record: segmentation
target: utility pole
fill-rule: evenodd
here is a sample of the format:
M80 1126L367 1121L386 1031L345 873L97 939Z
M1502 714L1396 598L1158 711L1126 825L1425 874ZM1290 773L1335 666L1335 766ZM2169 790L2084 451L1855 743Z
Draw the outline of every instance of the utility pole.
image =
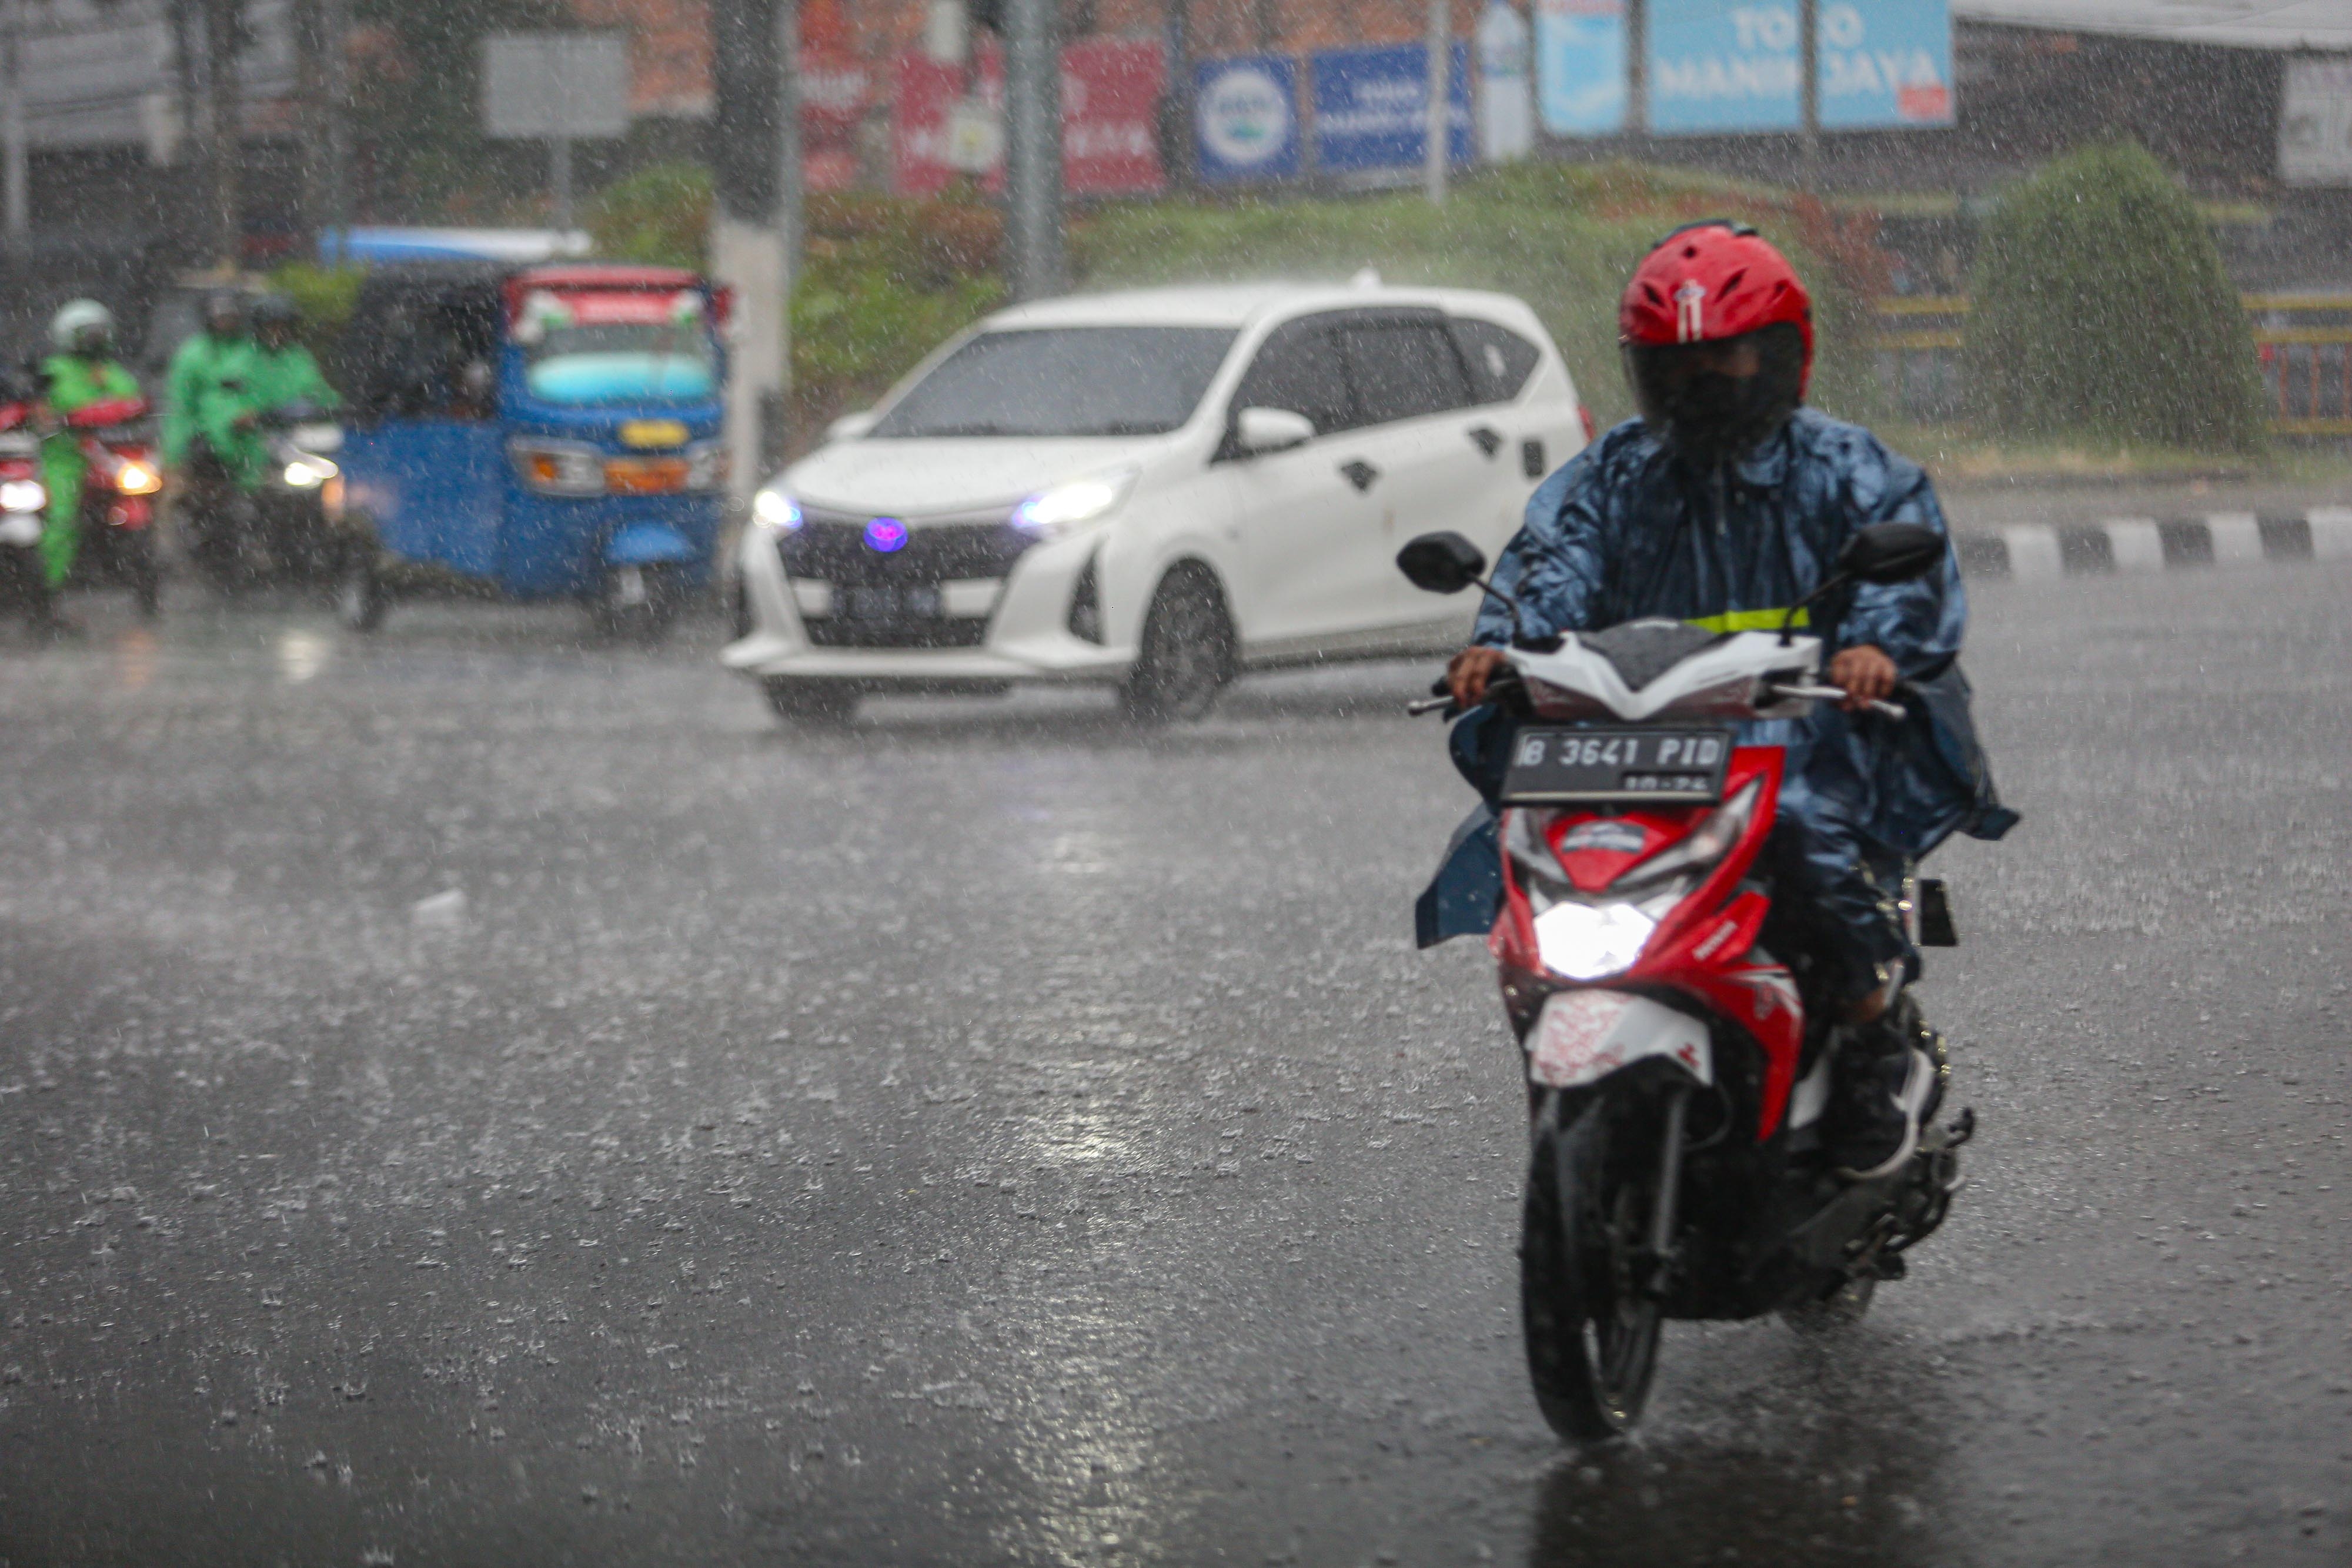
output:
M205 8L205 57L211 131L210 152L211 240L219 267L227 274L236 274L242 263L241 169L243 115L236 60L242 0L207 0Z
M1815 179L1820 160L1821 141L1818 0L1797 0L1800 98L1800 147L1801 180L1809 185Z
M0 42L0 161L5 161L5 198L0 200L0 208L5 208L5 234L10 249L21 248L30 234L28 131L25 93L25 0L5 0L6 8L0 20L5 37Z
M792 333L790 303L801 272L805 204L803 152L801 120L801 35L798 0L778 0L776 22L779 70L779 141L777 242L781 255L782 296L778 392L780 422L785 423L792 387Z
M713 49L715 101L709 150L715 183L709 268L714 281L732 289L734 301L726 425L732 488L745 501L782 459L783 449L783 355L786 258L779 234L782 151L780 31L777 0L712 0L709 9Z
M1424 181L1425 193L1432 205L1443 205L1447 198L1450 147L1451 23L1449 0L1427 0L1427 38Z
M323 115L325 195L324 214L328 225L337 237L334 262L348 260L352 216L348 57L350 25L349 0L321 0L320 77Z
M1051 297L1065 291L1063 232L1060 68L1055 0L1006 0L1005 115L1007 134L1006 181L1010 288L1017 302Z
M1630 137L1645 138L1649 130L1647 50L1648 20L1646 0L1626 0L1627 96L1623 133Z
M1165 44L1170 131L1167 146L1170 165L1165 172L1171 187L1189 193L1196 183L1194 147L1196 135L1189 0L1165 0Z

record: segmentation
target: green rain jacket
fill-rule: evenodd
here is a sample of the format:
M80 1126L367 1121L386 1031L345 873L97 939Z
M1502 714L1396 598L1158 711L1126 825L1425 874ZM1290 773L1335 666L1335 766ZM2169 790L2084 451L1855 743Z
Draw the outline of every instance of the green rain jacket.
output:
M185 464L196 429L199 407L224 377L236 374L256 348L250 338L219 339L201 330L185 340L174 353L166 371L165 402L162 426L162 444L165 462L175 469Z
M61 429L47 434L43 440L43 478L50 497L40 547L44 573L52 588L61 583L68 574L79 543L79 517L87 462L80 452L79 440L71 432ZM46 402L52 413L61 418L94 403L141 396L139 383L128 370L111 360L93 361L78 355L60 353L48 357L40 367L47 387Z
M219 455L239 486L253 489L267 473L268 449L264 433L254 427L238 428L238 417L300 402L333 408L340 405L340 397L327 382L309 350L298 343L274 350L255 342L247 344L241 356L223 361L212 384L200 390L195 402L195 429Z

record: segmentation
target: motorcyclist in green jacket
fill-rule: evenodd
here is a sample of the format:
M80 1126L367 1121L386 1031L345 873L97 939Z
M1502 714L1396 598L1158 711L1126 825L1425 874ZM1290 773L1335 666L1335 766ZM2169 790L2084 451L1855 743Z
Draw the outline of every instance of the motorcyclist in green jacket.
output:
M268 475L268 444L260 427L261 416L291 404L309 403L326 410L340 406L340 399L298 337L299 313L290 299L268 295L255 302L250 314L253 335L242 356L223 364L211 387L198 395L195 410L196 434L210 446L238 487L250 492L260 486Z
M173 354L166 372L166 397L162 433L164 461L175 471L189 476L205 466L195 447L199 407L224 379L239 373L254 345L247 331L244 300L236 290L220 289L205 299L203 329L186 340Z
M55 422L95 403L141 397L138 380L115 359L115 319L107 307L94 299L76 298L60 308L51 321L49 334L55 351L41 363L47 411ZM43 438L43 478L49 497L40 549L43 578L52 596L71 570L79 542L82 492L88 466L78 439L64 428L51 428Z

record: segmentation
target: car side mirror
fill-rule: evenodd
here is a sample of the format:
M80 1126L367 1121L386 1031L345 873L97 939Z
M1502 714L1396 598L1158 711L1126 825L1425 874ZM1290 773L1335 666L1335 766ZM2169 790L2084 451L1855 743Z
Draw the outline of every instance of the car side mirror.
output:
M879 413L871 409L854 413L838 418L826 427L826 441L847 441L859 439L867 435L879 422Z
M1242 455L1253 456L1292 449L1313 440L1317 433L1312 420L1292 410L1258 406L1242 408L1234 417L1234 445Z
M1487 570L1485 555L1474 543L1457 532L1446 531L1420 535L1410 541L1399 551L1395 561L1400 570L1415 587L1433 593L1454 594L1477 584Z
M1850 538L1836 559L1834 570L1840 576L1881 586L1914 580L1929 573L1944 561L1948 547L1943 534L1918 523L1892 522L1864 526Z

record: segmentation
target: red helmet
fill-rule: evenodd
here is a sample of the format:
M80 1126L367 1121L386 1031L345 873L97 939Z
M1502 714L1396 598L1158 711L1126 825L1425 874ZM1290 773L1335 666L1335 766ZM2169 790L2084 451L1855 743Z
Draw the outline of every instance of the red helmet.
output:
M1710 459L1742 452L1783 423L1809 388L1813 350L1810 297L1783 255L1747 225L1718 218L1686 225L1664 236L1637 267L1621 300L1620 327L1628 375L1644 418L1667 443ZM1721 373L1719 352L1696 352L1700 345L1724 345L1738 340L1751 340L1759 351L1759 366L1735 375Z

